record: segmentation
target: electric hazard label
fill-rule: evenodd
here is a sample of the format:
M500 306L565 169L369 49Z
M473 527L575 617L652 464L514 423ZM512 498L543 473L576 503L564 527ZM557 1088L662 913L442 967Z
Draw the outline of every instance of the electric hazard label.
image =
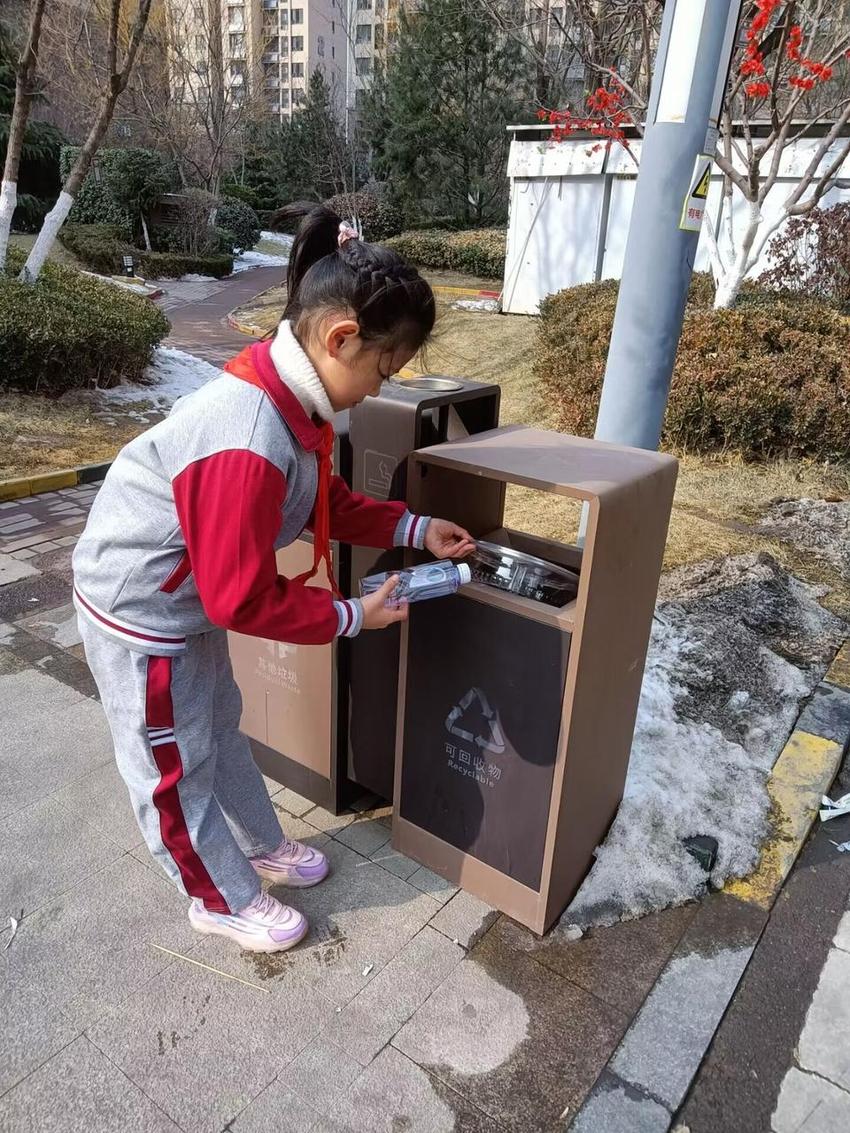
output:
M685 231L700 232L705 215L710 184L712 158L707 155L698 155L685 202L679 228Z

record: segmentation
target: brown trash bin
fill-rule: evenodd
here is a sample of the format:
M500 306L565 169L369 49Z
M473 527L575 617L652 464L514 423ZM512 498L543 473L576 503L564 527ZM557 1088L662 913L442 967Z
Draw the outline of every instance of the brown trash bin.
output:
M230 656L243 698L242 730L250 737L256 761L266 775L336 814L367 789L389 799L392 795L400 637L397 628L323 646L293 646L231 633ZM338 436L333 465L354 490L380 500L405 500L407 459L413 449L497 426L500 391L497 386L444 377L385 383L382 393L333 421ZM363 550L333 543L334 572L343 595L358 597L361 576L403 565L403 552ZM292 578L312 565L312 539L306 534L278 553L278 570ZM327 578L320 575L315 585L327 585Z
M476 536L580 571L577 598L559 608L474 582L450 598L413 606L402 635L393 846L540 933L549 928L578 889L615 814L623 792L677 471L673 457L517 426L418 451L410 457L410 505L436 514L447 509ZM505 490L510 483L585 502L589 516L583 549L504 528Z

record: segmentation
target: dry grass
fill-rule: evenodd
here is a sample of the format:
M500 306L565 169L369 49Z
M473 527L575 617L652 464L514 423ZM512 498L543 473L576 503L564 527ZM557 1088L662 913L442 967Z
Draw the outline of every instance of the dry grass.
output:
M5 392L0 399L0 479L10 479L111 460L121 446L144 430L145 426L136 420L118 419L115 424L108 424L92 414L90 407L52 400L33 395L22 395Z

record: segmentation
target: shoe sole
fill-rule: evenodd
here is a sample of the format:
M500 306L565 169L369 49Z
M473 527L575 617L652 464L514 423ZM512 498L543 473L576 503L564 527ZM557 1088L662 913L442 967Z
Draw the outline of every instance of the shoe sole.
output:
M238 944L243 950L252 952L269 954L286 951L294 947L302 941L309 931L309 924L305 922L301 934L290 941L282 942L274 946L263 945L251 937L244 936L231 929L227 929L222 926L205 922L197 922L193 915L193 911L190 907L188 917L192 930L205 935L222 935Z
M285 879L278 873L270 870L266 870L252 863L254 869L258 876L267 881L283 887L297 889L314 887L324 881L330 874L330 869L321 876L314 879L304 878L297 877L293 879Z

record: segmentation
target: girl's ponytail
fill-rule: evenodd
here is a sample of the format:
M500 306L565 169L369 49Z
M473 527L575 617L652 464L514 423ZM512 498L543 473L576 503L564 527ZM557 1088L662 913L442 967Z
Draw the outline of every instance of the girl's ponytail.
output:
M290 253L287 279L288 295L288 310L297 300L298 293L307 271L316 263L337 250L341 218L325 205L306 202L297 202L284 207L276 212L272 220L272 227L277 228L284 222L301 219Z

